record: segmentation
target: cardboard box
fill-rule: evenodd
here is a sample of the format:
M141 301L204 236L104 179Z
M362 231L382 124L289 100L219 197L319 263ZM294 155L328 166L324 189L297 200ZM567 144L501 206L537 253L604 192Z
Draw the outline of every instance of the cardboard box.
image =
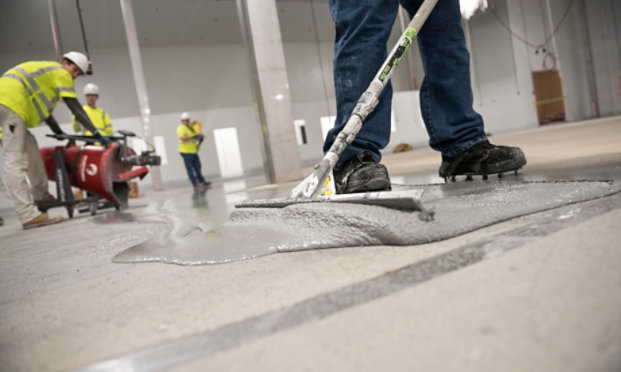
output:
M72 191L74 200L79 200L84 199L84 192L83 190L78 188L72 187Z

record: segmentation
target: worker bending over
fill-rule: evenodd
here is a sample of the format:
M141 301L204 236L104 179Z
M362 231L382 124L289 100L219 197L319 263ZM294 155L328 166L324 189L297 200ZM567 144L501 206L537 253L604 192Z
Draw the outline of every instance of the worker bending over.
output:
M27 129L40 125L43 121L57 134L63 133L58 123L51 114L61 98L80 123L93 133L94 137L103 143L109 143L96 129L78 101L74 87L74 79L88 71L90 63L84 54L77 52L69 52L64 55L62 62L48 61L30 61L22 63L6 71L0 78L0 123L3 128L3 146L5 166L8 188L16 209L17 216L25 229L61 222L61 217L51 217L37 209L37 204L54 200L53 196L48 193L47 177L36 139Z
M88 83L84 88L84 93L87 104L82 106L83 109L88 116L90 120L101 135L105 137L110 137L113 133L113 127L111 123L109 115L103 109L96 106L96 103L99 97L99 91L98 86L92 83ZM82 125L74 115L73 128L76 133L81 132L87 136L91 136L94 134ZM98 145L101 143L96 143L94 144Z

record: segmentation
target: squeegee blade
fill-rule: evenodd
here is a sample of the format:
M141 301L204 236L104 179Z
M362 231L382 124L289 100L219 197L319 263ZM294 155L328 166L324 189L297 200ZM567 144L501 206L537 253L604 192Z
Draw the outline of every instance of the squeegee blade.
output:
M285 198L263 199L251 200L235 205L236 208L283 208L294 204L317 203L348 203L372 205L405 211L425 211L420 201L423 193L423 189L415 189L411 190L391 191L340 194L324 197L306 198Z

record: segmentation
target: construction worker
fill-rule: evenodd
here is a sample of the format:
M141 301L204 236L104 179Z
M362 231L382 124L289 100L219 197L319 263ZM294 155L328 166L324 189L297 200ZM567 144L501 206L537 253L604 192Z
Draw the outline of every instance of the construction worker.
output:
M108 137L113 134L113 127L111 123L109 115L103 109L96 106L96 103L99 97L99 93L98 86L92 83L90 83L85 86L83 91L86 99L87 104L82 106L90 120L102 136ZM82 132L85 136L92 136L92 132L85 128L74 116L73 128L76 133ZM96 145L101 145L97 141Z
M61 217L51 217L37 209L36 204L56 200L47 192L47 177L36 139L27 129L40 125L44 121L57 134L64 134L59 125L51 114L60 100L64 102L80 122L93 133L95 138L104 143L110 142L101 136L82 108L76 96L73 80L89 69L90 63L84 54L77 52L69 52L64 55L62 62L48 61L30 61L22 63L6 71L0 78L0 123L3 128L3 149L8 188L16 209L17 216L25 229L61 222Z
M195 132L190 122L190 115L186 112L181 113L181 124L178 126L176 131L179 142L178 149L184 161L188 176L196 192L205 191L210 183L206 182L201 172L201 166L200 159L198 155L199 143L202 139L202 134Z

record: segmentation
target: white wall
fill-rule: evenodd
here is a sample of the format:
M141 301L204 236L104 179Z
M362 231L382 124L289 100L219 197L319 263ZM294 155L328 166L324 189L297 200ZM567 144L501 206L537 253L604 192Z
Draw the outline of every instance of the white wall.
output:
M514 131L537 126L533 104L532 85L529 72L521 75L520 71L530 71L515 60L511 35L507 32L498 31L498 21L490 14L486 13L471 20L465 26L469 32L470 47L472 60L471 65L473 83L474 107L484 118L486 132L497 133ZM503 8L498 8L494 10L502 15Z
M395 146L401 143L407 143L418 147L427 146L429 137L424 126L419 101L419 91L403 91L393 93L393 127L396 130L392 132L390 141L384 152L392 152Z

